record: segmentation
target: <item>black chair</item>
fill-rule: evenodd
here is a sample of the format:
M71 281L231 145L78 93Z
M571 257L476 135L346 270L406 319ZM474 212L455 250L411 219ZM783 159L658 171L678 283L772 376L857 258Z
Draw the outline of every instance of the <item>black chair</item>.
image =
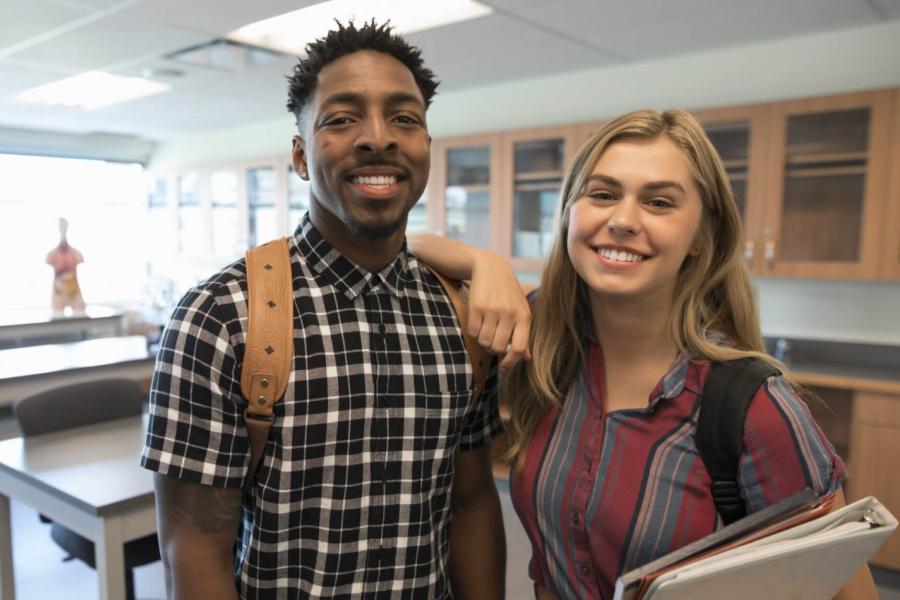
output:
M40 391L20 399L14 404L13 411L23 436L28 437L143 414L144 395L136 382L123 379L106 379L66 385ZM145 537L126 543L124 549L127 600L135 600L133 568L160 560L159 542L155 533ZM69 556L65 560L76 558L95 569L95 544L81 535L41 515L42 521L51 523L51 537Z

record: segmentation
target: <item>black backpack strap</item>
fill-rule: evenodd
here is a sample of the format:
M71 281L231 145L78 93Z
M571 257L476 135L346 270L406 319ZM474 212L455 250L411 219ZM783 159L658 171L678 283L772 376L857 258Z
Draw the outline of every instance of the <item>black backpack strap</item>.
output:
M746 514L746 508L739 492L738 479L739 462L743 446L744 422L749 404L756 392L769 376L781 374L778 369L760 359L750 357L731 361L712 364L704 386L698 423L695 439L701 457L712 479L712 494L719 514L726 525L738 520Z

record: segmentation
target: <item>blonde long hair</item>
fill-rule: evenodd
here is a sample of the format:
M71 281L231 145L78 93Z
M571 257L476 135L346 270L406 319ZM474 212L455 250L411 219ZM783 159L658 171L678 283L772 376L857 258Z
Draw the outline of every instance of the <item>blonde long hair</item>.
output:
M784 366L765 354L755 301L741 250L741 222L727 177L718 154L699 123L687 112L676 110L662 112L643 110L624 115L606 124L581 148L568 170L562 186L555 239L545 265L533 312L530 345L532 361L517 364L504 378L502 394L510 400L511 414L507 459L521 461L539 421L553 405L561 406L586 356L593 334L588 288L575 271L566 249L570 206L583 195L585 184L600 156L612 144L625 140L650 140L666 135L685 153L701 197L703 208L698 238L699 254L686 257L678 275L668 324L669 335L680 352L697 361L726 361L748 356L758 357L784 370ZM725 335L728 345L718 345L707 338L710 331Z

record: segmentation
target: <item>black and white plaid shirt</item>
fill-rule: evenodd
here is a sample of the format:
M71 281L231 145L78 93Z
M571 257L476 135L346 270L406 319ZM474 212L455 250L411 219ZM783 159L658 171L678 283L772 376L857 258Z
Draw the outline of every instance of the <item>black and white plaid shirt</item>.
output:
M383 271L372 274L350 263L321 237L307 217L290 242L295 306L294 329L295 367L283 400L275 406L275 419L251 496L245 494L242 529L236 548L236 571L243 598L450 598L447 568L450 496L454 453L481 447L501 430L494 375L478 404L469 402L472 372L454 312L436 279L405 250ZM168 476L213 486L240 487L246 478L250 453L243 415L240 378L247 320L246 270L241 260L190 291L182 298L163 336L152 385L150 423L141 465Z

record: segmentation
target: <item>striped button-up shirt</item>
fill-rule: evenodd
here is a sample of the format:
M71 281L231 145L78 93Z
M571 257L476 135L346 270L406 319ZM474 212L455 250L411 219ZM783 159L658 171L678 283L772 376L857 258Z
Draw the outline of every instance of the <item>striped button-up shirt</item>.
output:
M529 444L523 470L512 469L511 481L512 501L534 546L529 575L562 599L612 597L615 577L702 537L722 526L711 494L711 481L694 442L702 388L710 367L679 357L651 394L646 409L604 410L604 367L601 349L595 345L561 409L553 409L543 418ZM845 477L845 467L789 383L779 376L770 377L752 398L745 421L742 455L739 466L739 485L749 513L808 487L819 493L836 490Z

